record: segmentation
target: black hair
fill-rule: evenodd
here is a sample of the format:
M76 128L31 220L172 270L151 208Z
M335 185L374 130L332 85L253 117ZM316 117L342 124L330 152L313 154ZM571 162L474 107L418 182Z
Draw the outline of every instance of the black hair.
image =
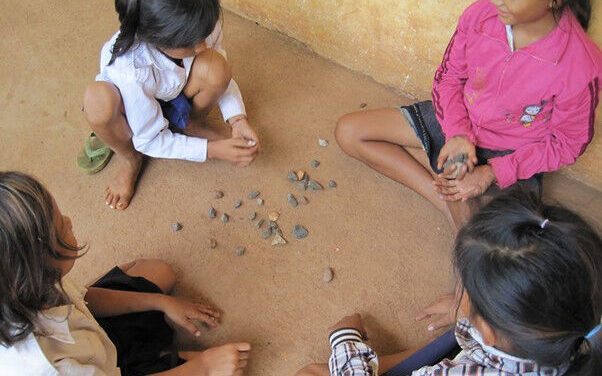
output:
M555 9L555 16L558 21L563 12L566 8L570 8L570 9L576 17L583 29L586 30L588 29L591 17L592 8L591 4L591 0L559 0L563 3Z
M136 39L142 42L165 48L186 48L191 47L207 38L215 28L221 14L220 0L115 0L115 8L119 16L120 25L120 31L112 49L112 55L109 65L113 63L116 58L126 53L133 45Z
M61 271L52 265L52 260L60 260L78 258L77 252L83 248L68 244L58 235L54 218L54 209L52 195L33 177L17 172L0 172L0 345L9 346L22 339L37 329L38 313L45 309L67 303L69 300L62 290L61 279ZM56 245L73 252L73 256L58 252Z
M454 267L470 300L472 313L478 315L509 343L513 355L548 366L571 365L566 375L598 375L602 369L602 348L599 335L589 341L584 338L600 321L602 310L602 240L595 230L576 214L560 207L543 204L536 194L515 189L493 200L471 219L458 235L454 253Z

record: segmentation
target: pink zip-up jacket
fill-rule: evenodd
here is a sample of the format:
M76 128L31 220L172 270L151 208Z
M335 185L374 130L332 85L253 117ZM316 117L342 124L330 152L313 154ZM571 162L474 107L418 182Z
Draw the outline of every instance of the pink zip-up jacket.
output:
M460 135L467 136L476 146L496 150L515 150L513 154L488 160L501 188L509 187L519 179L527 179L537 173L556 170L563 166L573 164L584 151L594 134L595 110L598 104L599 80L602 73L602 54L594 42L590 40L571 11L565 11L553 31L543 38L514 52L510 49L504 24L499 20L497 9L489 0L479 0L466 9L444 55L443 61L435 75L432 96L437 118L447 139Z

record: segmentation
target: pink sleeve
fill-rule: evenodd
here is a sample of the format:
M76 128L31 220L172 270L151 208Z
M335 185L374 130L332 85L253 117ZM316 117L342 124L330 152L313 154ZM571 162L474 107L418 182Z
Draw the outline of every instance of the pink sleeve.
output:
M513 184L519 179L527 179L537 173L558 170L561 166L572 165L583 152L593 137L594 130L595 112L598 102L599 87L597 77L588 84L587 88L575 96L562 102L556 103L553 109L553 113L548 126L551 128L551 132L540 141L523 146L511 154L489 160L497 179L497 186L505 188Z
M464 15L460 19L458 26L445 52L442 63L437 70L435 75L432 93L433 103L435 110L437 119L440 123L447 140L455 136L463 135L468 137L474 145L475 139L467 109L464 103L464 85L468 78L468 68L466 56L467 35L465 30L467 22Z

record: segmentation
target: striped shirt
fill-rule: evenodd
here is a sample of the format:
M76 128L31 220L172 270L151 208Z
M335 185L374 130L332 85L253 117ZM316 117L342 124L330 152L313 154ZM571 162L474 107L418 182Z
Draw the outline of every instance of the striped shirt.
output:
M569 366L555 367L542 366L531 360L521 359L484 344L478 331L472 327L467 320L458 320L455 330L455 336L462 350L454 359L445 359L436 365L424 367L413 372L411 376L562 376ZM330 337L331 346L333 351L329 361L330 376L378 376L378 359L376 353L367 345L363 341L360 333L354 329L341 329L332 333Z

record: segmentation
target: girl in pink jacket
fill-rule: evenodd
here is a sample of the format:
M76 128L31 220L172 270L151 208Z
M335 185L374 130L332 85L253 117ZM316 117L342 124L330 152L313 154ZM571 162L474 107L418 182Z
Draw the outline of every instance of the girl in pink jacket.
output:
M573 164L593 137L595 110L598 104L599 82L602 70L602 53L586 34L591 12L591 0L479 0L465 10L435 75L431 100L409 106L352 113L342 117L337 124L336 139L346 153L419 193L445 214L454 228L459 227L470 215L470 199L480 196L493 185L505 188L523 180L538 185L542 173ZM427 158L414 159L407 151L412 148L424 148Z

